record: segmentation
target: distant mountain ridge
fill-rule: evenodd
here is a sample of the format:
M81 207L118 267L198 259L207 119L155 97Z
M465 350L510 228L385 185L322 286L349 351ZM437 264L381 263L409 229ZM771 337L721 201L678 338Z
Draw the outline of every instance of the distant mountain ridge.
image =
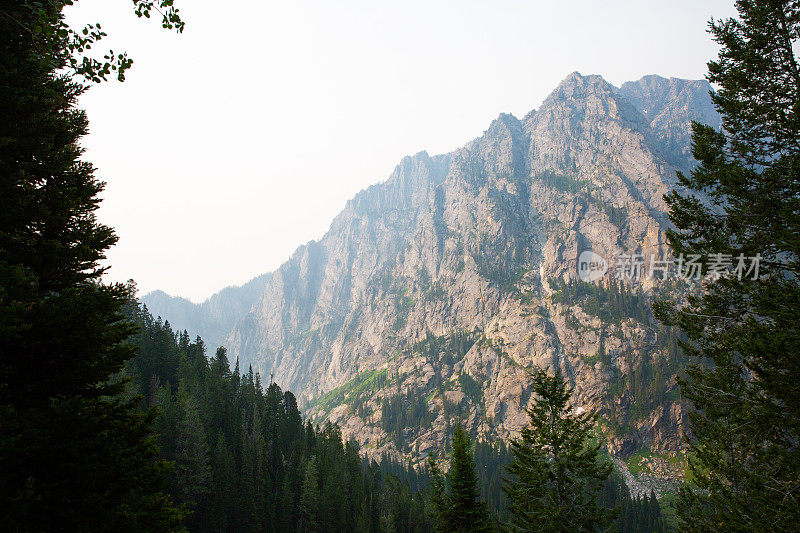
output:
M709 92L711 88L706 80L688 80L673 78L668 80L654 75L648 75L635 82L625 82L618 91L635 106L649 121L651 127L663 145L662 149L666 158L677 168L687 168L692 166L691 147L691 128L688 119L712 126L716 129L720 128L720 117L713 105Z
M145 305L155 317L159 316L168 321L174 331L188 331L192 336L199 335L203 338L205 345L212 351L223 345L233 326L252 306L263 291L272 274L268 273L258 276L243 285L227 287L198 304L182 297L172 296L158 290L147 293L139 298L140 302Z
M192 308L160 295L142 297L153 313L172 320L171 313L190 323L187 329L210 340L224 338L232 356L295 392L312 415L339 422L346 436L353 436L374 453L390 452L418 461L446 440L451 418L458 417L475 436L508 438L527 422L525 408L532 399L527 371L536 366L561 369L575 384L579 404L600 412L610 452L626 457L640 448L664 457L658 468L669 470L668 456L680 452L684 415L673 377L683 364L672 333L649 318L650 292L664 289L654 281L618 286L606 281L590 290L575 284L577 255L587 248L611 260L621 253L665 255L668 218L663 196L676 185L675 171L692 168L689 146L692 119L719 126L706 82L649 76L615 87L597 75L570 74L541 104L522 119L502 113L481 136L454 152L433 157L424 152L403 159L387 181L371 186L351 199L321 239L301 246L285 264L247 291L230 293L215 316L201 304Z

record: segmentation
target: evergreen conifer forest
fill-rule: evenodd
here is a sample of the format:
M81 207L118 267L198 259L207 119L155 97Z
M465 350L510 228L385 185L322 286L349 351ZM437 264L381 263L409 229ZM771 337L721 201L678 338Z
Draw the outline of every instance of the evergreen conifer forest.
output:
M186 525L192 531L260 530L277 531L462 531L502 529L510 514L502 490L514 454L505 446L481 442L471 443L461 426L455 426L451 452L419 469L387 456L369 460L355 441L344 441L340 429L333 425L315 426L301 416L295 396L274 383L262 383L259 375L228 360L223 347L208 357L202 339L171 331L169 323L153 318L147 310L132 302L126 306L126 314L139 330L130 340L137 348L137 356L129 361L124 371L131 377L126 394L139 400L142 411L157 410L154 427L161 458L173 465L165 489L176 505L189 513ZM632 499L622 480L604 473L596 490L597 501L607 510L617 509L620 531L666 531L658 500L653 498Z

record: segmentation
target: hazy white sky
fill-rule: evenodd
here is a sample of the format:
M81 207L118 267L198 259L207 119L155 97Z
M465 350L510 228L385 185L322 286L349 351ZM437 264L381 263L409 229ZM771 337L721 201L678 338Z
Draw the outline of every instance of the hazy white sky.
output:
M81 100L89 115L92 133L84 140L88 156L108 183L100 216L117 230L120 240L110 254L112 280L136 279L142 293L157 289L199 301L225 286L240 283L279 266L301 244L321 236L348 199L368 185L384 180L403 156L425 150L432 154L447 152L480 135L501 111L520 117L537 106L570 71L601 75L615 85L649 74L701 79L717 49L705 30L708 19L734 15L732 0L622 1L401 1L245 1L175 0L187 24L184 35L171 34L130 14L129 0L81 0L69 15L74 22L100 21L110 36L103 49L127 50L135 62L125 83L108 83L94 88Z

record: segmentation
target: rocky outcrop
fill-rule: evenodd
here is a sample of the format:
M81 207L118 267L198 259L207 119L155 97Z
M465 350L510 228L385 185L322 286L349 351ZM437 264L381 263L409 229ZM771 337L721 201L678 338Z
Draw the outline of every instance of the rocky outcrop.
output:
M532 402L529 372L534 366L561 370L576 387L576 408L598 411L611 453L625 455L643 447L671 455L680 451L683 411L675 392L676 359L670 334L650 318L647 311L652 292L665 289L656 280L610 282L611 273L593 286L566 285L577 278L576 264L579 253L589 249L613 262L621 254L664 255L668 222L663 195L676 186L675 171L689 169L688 135L691 121L699 118L718 126L718 118L710 112L707 82L650 77L615 88L600 77L571 73L539 107L521 119L501 114L481 136L450 154L433 157L424 152L405 158L386 181L358 193L332 223L324 237L301 247L270 277L248 311L236 321L225 341L232 355L295 393L316 420L332 419L371 453L393 452L419 460L445 440L453 419L461 419L476 436L508 438L527 423L526 407Z

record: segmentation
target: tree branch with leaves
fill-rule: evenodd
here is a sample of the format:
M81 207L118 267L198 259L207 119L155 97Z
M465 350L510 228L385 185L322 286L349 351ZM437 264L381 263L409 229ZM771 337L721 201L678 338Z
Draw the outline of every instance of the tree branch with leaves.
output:
M63 71L90 82L99 83L108 80L114 74L119 81L124 81L126 73L132 66L133 60L124 52L119 53L110 50L99 57L90 55L93 50L107 35L103 30L99 22L77 28L69 27L64 18L64 9L76 4L78 0L49 0L45 1L28 0L9 6L0 7L0 16L13 23L13 27L30 39L33 53L52 68ZM174 0L133 0L133 13L138 17L147 19L160 17L161 26L165 29L183 33L186 23L181 19L179 11L174 5Z

